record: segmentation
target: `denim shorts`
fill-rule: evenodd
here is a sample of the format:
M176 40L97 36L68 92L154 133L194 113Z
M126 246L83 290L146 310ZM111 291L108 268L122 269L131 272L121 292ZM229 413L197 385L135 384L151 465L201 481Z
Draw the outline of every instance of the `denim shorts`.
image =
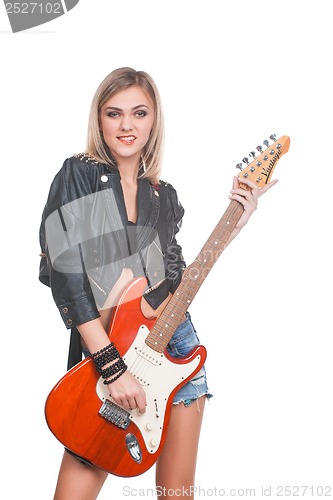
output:
M191 320L190 314L187 311L186 318L178 327L168 344L167 350L170 355L175 358L180 358L188 355L190 351L200 343L197 333ZM213 395L209 393L205 367L204 365L195 376L183 386L179 390L175 395L173 402L173 404L177 404L182 403L186 406L188 406L200 397L206 395L208 399Z

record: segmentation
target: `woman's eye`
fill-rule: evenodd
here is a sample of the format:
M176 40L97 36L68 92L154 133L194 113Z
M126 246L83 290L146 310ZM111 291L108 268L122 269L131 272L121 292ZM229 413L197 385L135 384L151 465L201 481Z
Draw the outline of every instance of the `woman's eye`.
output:
M107 112L107 116L112 117L118 117L119 115L119 113L115 111L112 111L108 113Z
M146 111L142 110L140 110L136 112L136 115L140 117L142 117L146 116L147 112L146 114Z

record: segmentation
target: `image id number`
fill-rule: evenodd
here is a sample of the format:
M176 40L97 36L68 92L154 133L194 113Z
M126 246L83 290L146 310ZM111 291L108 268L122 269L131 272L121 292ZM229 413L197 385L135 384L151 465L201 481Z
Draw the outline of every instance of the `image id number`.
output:
M276 486L276 495L279 497L312 497L316 498L323 497L332 497L332 486Z
M39 14L62 14L61 3L57 2L38 3L38 2L15 2L11 3L6 3L5 7L7 14L34 14L32 13Z

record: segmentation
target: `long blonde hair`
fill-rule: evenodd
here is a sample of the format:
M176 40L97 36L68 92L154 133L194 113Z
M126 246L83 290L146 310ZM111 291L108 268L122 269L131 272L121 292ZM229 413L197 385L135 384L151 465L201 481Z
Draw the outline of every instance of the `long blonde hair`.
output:
M140 86L148 93L154 104L155 118L151 133L142 153L142 167L140 177L146 177L153 183L157 183L160 177L164 140L164 125L162 105L157 87L150 75L143 71L137 71L129 67L124 67L112 71L101 83L97 89L93 98L90 110L88 126L87 149L87 153L95 157L97 161L111 165L116 167L116 163L110 152L110 151L103 138L100 128L100 111L102 106L115 94L134 85Z

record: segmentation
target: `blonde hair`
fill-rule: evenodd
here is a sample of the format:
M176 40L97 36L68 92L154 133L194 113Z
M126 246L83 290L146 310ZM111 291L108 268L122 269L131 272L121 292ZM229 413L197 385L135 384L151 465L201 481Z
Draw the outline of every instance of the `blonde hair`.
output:
M160 177L164 138L164 125L162 105L157 87L150 75L142 71L137 71L128 67L113 70L101 83L97 89L93 98L90 110L88 126L87 149L87 153L95 157L97 161L111 165L116 168L116 161L112 156L108 147L105 142L100 129L100 112L101 108L113 95L134 85L141 87L146 91L154 103L155 117L154 123L148 140L142 152L142 172L139 177L147 178L153 183L157 183Z

